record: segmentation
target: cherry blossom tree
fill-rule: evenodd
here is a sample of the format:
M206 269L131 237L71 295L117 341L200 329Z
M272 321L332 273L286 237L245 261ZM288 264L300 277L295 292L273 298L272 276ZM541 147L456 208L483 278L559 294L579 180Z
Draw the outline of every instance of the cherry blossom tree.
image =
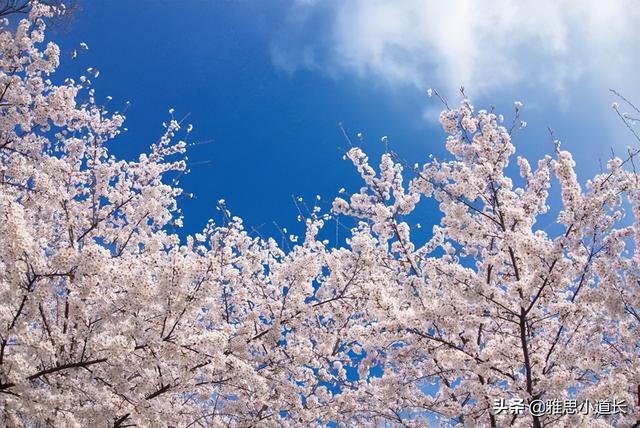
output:
M525 158L518 158L519 176L512 171L512 132L494 112L476 111L466 99L457 109L446 108L440 119L448 136L446 146L453 158L409 167L391 152L384 154L377 172L359 147L347 152L365 185L350 197L335 199L331 214L314 207L304 218L305 237L291 248L249 232L220 200L221 219L209 222L202 232L182 239L174 230L181 226L180 198L188 197L176 184L176 176L188 172L185 141L191 128L171 116L160 139L135 161L118 160L107 150L123 129L124 116L98 103L88 77L53 83L61 52L55 43L45 43L45 22L65 9L40 2L28 2L28 14L13 25L4 16L0 31L0 423L9 426L289 426L339 424L425 426L437 419L448 424L487 426L617 426L636 422L639 376L640 190L632 156L611 159L605 171L581 185L570 153L559 148L532 168ZM608 416L593 412L559 415L504 414L495 411L495 400L521 398L526 404L536 400L625 400L627 413ZM422 198L437 201L442 217L425 244L417 244L409 221ZM336 215L355 219L344 247L332 247L322 237L322 227Z
M384 367L384 376L364 386L362 419L376 417L408 426L430 413L460 424L491 426L629 426L636 422L639 378L639 337L640 189L633 159L639 150L630 151L628 157L610 159L606 171L580 185L571 154L561 149L557 141L555 153L539 161L535 170L523 157L518 157L519 179L510 178L508 166L516 147L510 141L516 122L507 130L498 114L474 108L466 99L459 108L444 110L439 119L449 136L445 145L454 158L448 161L435 160L409 169L412 178L406 186L403 181L404 163L391 153L384 154L377 174L360 148L352 148L348 153L366 185L348 201L336 198L334 211L360 219L358 234L369 243L366 254L378 280L372 286L366 317L373 340L364 344L369 359ZM495 414L494 403L504 397L519 398L525 402L570 399L593 403L616 399L629 405L626 414L608 415L593 409L587 414ZM402 220L411 214L420 198L436 199L442 216L429 241L420 247L412 243L410 225ZM551 225L538 222L548 210L552 184L557 184L560 194ZM437 395L425 393L425 384L437 381ZM522 104L516 103L516 121Z
M42 50L46 19L62 10L32 1L28 17L20 20L14 31L5 19L0 32L0 237L0 393L2 425L14 426L133 426L202 426L216 424L255 425L267 420L314 421L318 413L304 408L300 397L314 395L323 361L313 362L316 352L308 332L316 322L314 311L332 300L318 301L312 281L329 274L322 272L324 247L315 237L321 220L309 218L307 240L288 254L282 251L273 240L256 239L245 232L241 221L225 210L221 225L209 224L203 232L182 242L170 228L180 226L181 218L177 203L183 192L172 184L170 175L186 172L182 125L172 117L160 139L135 161L119 160L108 154L107 144L121 132L124 115L110 113L96 102L87 77L57 85L50 80L59 62L60 50L51 41ZM342 263L331 276L335 287L342 286L352 256L345 254L326 264Z

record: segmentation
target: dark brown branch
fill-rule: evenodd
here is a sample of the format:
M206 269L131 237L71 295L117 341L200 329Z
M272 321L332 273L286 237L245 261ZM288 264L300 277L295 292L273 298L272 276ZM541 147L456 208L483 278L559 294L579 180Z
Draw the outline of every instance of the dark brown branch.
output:
M526 380L526 389L532 399L535 398L533 391L532 368L529 355L528 344L526 334L526 316L525 309L521 307L520 322L520 339L523 352ZM534 428L540 428L542 427L540 419L538 415L532 415Z
M123 427L123 423L130 417L130 413L128 413L116 419L114 423L113 428L119 428Z
M28 380L34 380L42 376L73 368L85 368L97 364L102 363L107 361L107 358L101 358L93 360L86 361L82 361L60 365L55 366L48 369L44 369L32 375L27 377Z
M146 400L150 400L168 391L172 386L169 384L162 386L161 388L150 394L145 397Z

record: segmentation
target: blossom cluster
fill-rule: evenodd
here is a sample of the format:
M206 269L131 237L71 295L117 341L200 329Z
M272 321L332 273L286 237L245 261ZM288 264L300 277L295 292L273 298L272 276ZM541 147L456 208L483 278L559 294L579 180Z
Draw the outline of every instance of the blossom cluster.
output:
M222 218L208 223L201 233L181 239L174 231L183 220L178 200L185 195L172 178L188 171L183 140L193 128L171 117L160 139L135 161L118 160L108 150L123 129L124 117L98 104L87 77L55 84L50 80L60 61L60 50L52 41L43 46L47 18L63 10L34 0L28 14L15 25L0 24L0 424L10 426L297 426L325 424L423 426L435 418L449 424L484 426L615 426L636 421L636 392L639 384L640 184L625 159L612 159L607 170L580 186L571 154L561 150L540 160L535 170L525 158L517 158L520 177L509 176L509 164L516 150L511 132L493 111L476 110L468 100L440 115L450 160L433 159L411 168L387 151L376 168L362 149L354 146L346 155L362 177L363 187L351 195L342 189L329 216L315 209L304 218L305 233L284 249L274 238L255 236L219 201ZM628 403L628 412L616 414L496 414L491 407L503 397L520 397L528 404L551 399L596 402L611 400ZM425 243L417 243L411 225L419 202L434 199L442 216ZM344 247L331 247L321 234L332 214L354 220ZM549 211L557 215L556 232L537 223ZM560 205L552 209L547 205L553 185L559 189Z

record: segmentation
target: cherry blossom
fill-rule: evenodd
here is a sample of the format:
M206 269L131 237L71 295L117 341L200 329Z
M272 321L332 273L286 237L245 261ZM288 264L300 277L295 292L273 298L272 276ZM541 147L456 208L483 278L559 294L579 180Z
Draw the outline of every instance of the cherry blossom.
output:
M65 9L33 1L26 16L14 15L0 23L0 345L0 422L7 426L258 426L357 425L426 426L434 421L458 426L632 426L638 418L640 291L640 188L632 156L611 159L603 172L584 182L578 176L572 154L559 148L534 164L519 156L513 169L515 127L503 127L504 116L475 108L468 99L440 114L449 157L410 166L390 150L389 137L381 138L386 150L376 167L362 148L352 146L345 156L360 174L363 185L352 193L341 187L330 211L322 213L320 195L307 213L300 212L303 233L282 231L284 243L248 231L241 218L233 215L223 198L218 203L219 216L191 237L176 233L182 223L181 198L190 197L177 186L178 177L188 171L185 155L192 126L176 121L172 108L159 138L134 161L119 160L108 151L124 128L125 115L107 112L87 79L54 76L61 57L57 44L45 40L46 21ZM497 400L625 400L628 412L609 416L581 413L561 415L497 414L492 407ZM440 216L423 243L427 223L419 219L415 208L424 200L436 201ZM329 245L323 229L338 216L342 225L351 224L343 245ZM523 104L516 101L514 125L518 120ZM97 78L97 67L87 71Z

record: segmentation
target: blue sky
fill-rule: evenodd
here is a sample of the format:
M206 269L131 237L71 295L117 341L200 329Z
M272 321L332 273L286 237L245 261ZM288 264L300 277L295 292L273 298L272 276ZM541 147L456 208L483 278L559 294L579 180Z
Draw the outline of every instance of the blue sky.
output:
M234 214L244 217L246 224L273 233L273 220L286 227L294 227L297 213L291 194L313 200L320 193L326 208L341 187L356 191L360 184L353 168L341 158L346 144L337 125L340 121L351 135L363 132L365 148L373 159L383 151L379 139L387 134L394 150L411 163L425 161L430 153L442 156L444 135L434 119L441 106L424 94L428 87L436 88L456 103L456 88L463 84L477 109L495 105L509 118L515 99L525 102L523 117L529 125L516 136L517 151L533 160L553 148L547 129L549 125L575 157L583 179L599 169L598 158L606 159L612 147L619 153L635 143L611 110L610 86L640 103L640 86L633 76L640 62L638 46L640 14L625 1L603 5L589 1L579 3L559 2L446 2L354 0L338 1L179 0L82 1L67 31L58 30L52 37L60 44L64 55L58 77L79 77L90 66L102 71L93 82L98 102L110 94L113 110L130 102L126 115L128 132L116 140L111 148L116 155L131 158L147 148L160 135L170 107L194 125L191 142L214 140L211 144L194 146L189 153L193 171L180 184L197 198L182 201L187 234L200 230L208 218L216 216L215 202L223 197ZM84 41L90 48L72 60L70 52Z

